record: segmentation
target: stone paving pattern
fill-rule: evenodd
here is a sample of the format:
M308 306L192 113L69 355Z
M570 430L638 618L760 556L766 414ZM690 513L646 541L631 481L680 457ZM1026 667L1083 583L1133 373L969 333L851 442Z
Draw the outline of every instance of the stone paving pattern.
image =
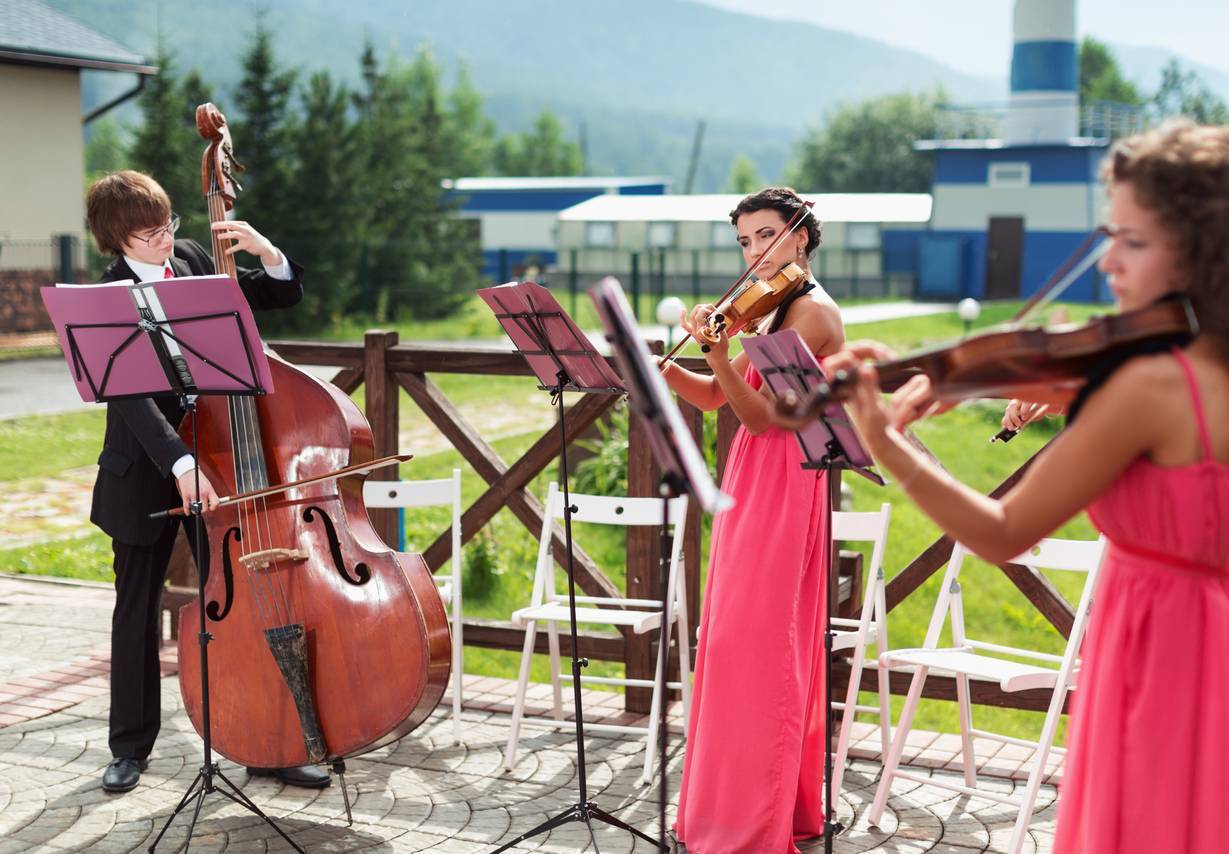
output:
M199 770L202 745L182 708L176 679L163 680L163 729L139 788L119 797L101 791L101 772L111 758L107 745L107 645L111 599L109 587L38 581L0 575L0 852L129 852L146 851ZM309 852L488 852L577 802L576 752L571 730L526 728L519 763L512 774L501 771L512 683L498 678L466 677L463 745L452 744L448 698L423 726L399 742L350 761L347 781L353 802L354 824L347 827L340 785L320 791L293 789L220 759L222 771ZM865 819L879 773L877 733L871 724L859 724L837 818L850 828L837 839L834 851L947 852L954 854L1005 850L1015 813L1008 807L934 787L898 781L880 829L869 828ZM657 786L638 787L642 740L593 737L587 740L588 795L598 806L652 835L657 832ZM277 852L293 850L261 820L216 793L207 796L190 850L205 852ZM956 779L957 737L918 732L910 736L910 764L931 775ZM983 783L1002 793L1019 786L1028 751L979 744L978 766L994 776ZM513 849L519 852L577 852L589 846L588 830L575 821ZM1025 852L1049 852L1053 839L1055 788L1043 786ZM602 853L655 850L624 832L597 824L597 843ZM618 695L586 691L586 707L593 717L625 720ZM179 816L157 850L175 851L184 843L187 815ZM675 738L668 765L670 794L677 795L683 747ZM550 687L535 686L531 698L534 715L546 715ZM803 852L823 851L821 839L802 843ZM168 649L163 673L175 670L174 652Z

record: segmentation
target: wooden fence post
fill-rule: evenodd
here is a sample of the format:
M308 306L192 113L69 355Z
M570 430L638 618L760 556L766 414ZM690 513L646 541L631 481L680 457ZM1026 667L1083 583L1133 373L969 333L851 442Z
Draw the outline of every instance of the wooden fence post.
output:
M399 334L395 331L369 330L364 337L365 414L372 430L375 458L399 453L399 386L387 368L387 350L399 343ZM385 543L396 545L398 541L398 511L388 509L369 511L373 526ZM372 480L396 480L400 476L397 467L389 466L373 471L368 477Z

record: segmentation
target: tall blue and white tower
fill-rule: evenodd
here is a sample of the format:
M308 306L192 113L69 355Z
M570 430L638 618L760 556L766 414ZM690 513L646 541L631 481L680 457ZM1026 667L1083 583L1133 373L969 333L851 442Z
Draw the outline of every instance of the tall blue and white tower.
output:
M1010 95L998 138L924 140L915 147L934 153L933 212L930 231L919 240L918 296L932 298L1019 299L1031 295L1100 221L1104 201L1097 170L1108 145L1107 139L1081 136L1074 0L1015 0L1013 12L1013 48L1010 67ZM1067 291L1066 299L1093 300L1102 296L1097 273L1089 271Z
M1004 140L1010 144L1049 142L1064 142L1078 135L1078 73L1075 34L1075 5L1073 0L1016 0L1013 17L1013 47L1010 78L1010 100Z

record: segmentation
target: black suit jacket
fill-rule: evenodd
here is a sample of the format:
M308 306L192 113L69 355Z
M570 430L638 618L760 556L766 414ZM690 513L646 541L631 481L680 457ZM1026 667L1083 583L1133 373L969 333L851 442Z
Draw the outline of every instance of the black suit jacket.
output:
M190 451L176 432L185 412L173 394L108 402L105 434L91 508L91 521L117 541L140 546L154 544L173 520L150 520L149 513L178 505L181 500L170 472L175 462ZM238 269L238 282L249 304L257 310L291 306L301 301L303 268L291 261L292 279L274 280L262 270ZM177 240L170 262L178 276L214 274L211 257L195 241ZM137 278L122 257L109 264L101 278L102 282Z

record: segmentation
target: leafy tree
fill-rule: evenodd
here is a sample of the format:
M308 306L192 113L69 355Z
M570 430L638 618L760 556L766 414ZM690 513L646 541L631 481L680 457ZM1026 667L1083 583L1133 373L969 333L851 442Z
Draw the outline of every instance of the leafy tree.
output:
M936 137L938 126L938 106L943 96L941 90L933 93L905 93L883 96L838 107L821 130L809 133L799 145L790 177L791 184L802 192L925 192L929 190L932 166L931 158L913 149L916 140Z
M189 236L208 244L207 214L202 199L199 164L205 144L196 131L195 108L201 101L210 100L209 89L195 71L181 82L176 76L173 55L161 45L153 62L161 68L160 73L148 81L138 102L144 120L134 135L128 157L133 168L145 172L155 178L169 194L173 205L182 218L181 236Z
M1079 74L1079 98L1081 104L1089 104L1095 101L1104 101L1141 106L1145 100L1135 85L1124 77L1114 54L1106 44L1090 36L1086 36L1081 43L1078 54Z
M1171 59L1162 71L1161 84L1152 99L1151 105L1156 116L1161 119L1173 116L1183 116L1202 124L1229 124L1229 108L1222 99L1214 94L1194 71L1184 72L1176 60Z
M535 119L531 132L522 134L510 134L498 140L493 155L493 165L498 174L509 176L570 176L582 174L583 168L583 158L579 143L565 139L561 122L552 112L544 111Z
M241 178L244 190L239 209L240 218L254 222L262 231L273 231L269 236L276 242L280 238L275 229L287 219L287 191L290 168L286 155L289 148L289 101L293 91L296 72L279 68L272 47L272 34L261 21L256 27L249 45L242 58L243 75L235 91L235 100L242 120L235 122L234 137L240 161L247 167Z
M756 191L764 185L753 161L745 155L740 154L733 162L729 176L726 183L726 191L745 195Z

